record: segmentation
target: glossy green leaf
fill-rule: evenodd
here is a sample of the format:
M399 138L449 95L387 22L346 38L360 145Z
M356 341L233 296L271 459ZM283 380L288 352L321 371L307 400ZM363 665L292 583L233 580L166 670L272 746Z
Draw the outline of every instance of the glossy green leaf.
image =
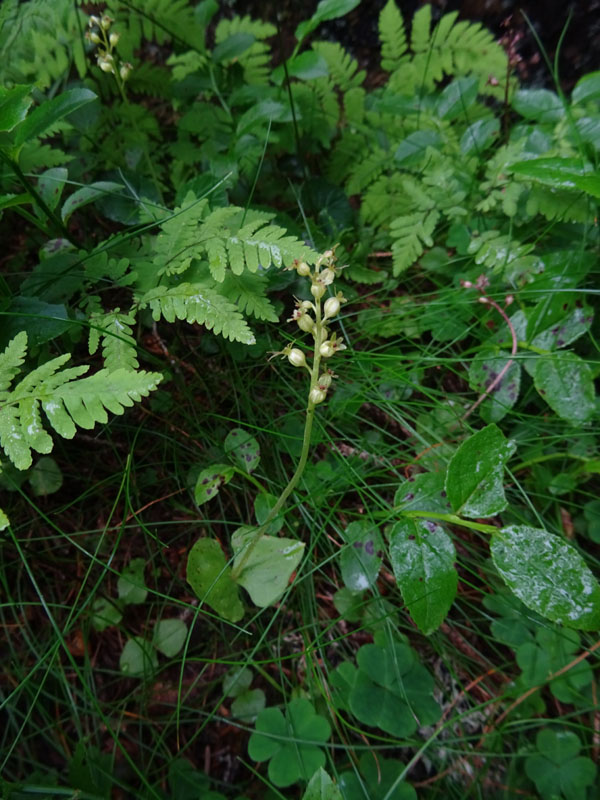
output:
M232 547L235 555L233 567L235 571L242 565L241 571L235 581L248 592L254 604L260 607L269 606L279 599L287 587L290 577L300 562L306 544L296 540L262 535L255 545L251 544L255 528L240 528L232 535ZM251 548L246 558L247 547Z
M151 678L158 668L158 659L155 651L150 642L139 636L135 636L127 641L120 657L119 664L121 672L129 677L134 677L147 679Z
M538 358L535 363L534 376L534 387L556 414L574 426L578 426L590 420L596 411L596 400L593 372L589 364L571 351L557 352Z
M479 407L480 416L486 423L498 422L507 414L517 401L520 389L521 368L518 360L513 359L509 353L502 351L485 352L483 349L472 361L469 370L469 385L481 396L497 379L508 363L512 360L506 371Z
M327 720L316 713L312 704L307 699L299 698L291 701L287 707L285 716L276 708L267 708L259 714L255 727L255 732L251 735L248 746L248 753L254 761L262 762L269 760L268 774L270 779L277 787L286 788L301 779L308 781L312 776L325 762L325 754L319 745L325 743L331 735L331 729Z
M312 50L307 50L286 63L288 74L301 80L312 80L318 78L327 76L330 72L326 61L323 56ZM285 73L282 67L278 67L273 74L274 79L278 84L283 80Z
M398 146L394 154L394 161L398 164L405 166L415 165L422 161L425 157L427 147L438 148L441 143L441 136L436 130L422 129L409 134Z
M117 583L118 595L123 604L136 604L143 603L146 599L148 592L147 588L145 584L144 573L146 562L144 558L133 558L122 572Z
M260 461L260 449L257 440L250 434L246 431L240 428L235 428L229 432L224 443L224 450L239 467L248 473L254 472Z
M343 581L347 588L355 592L363 591L373 586L377 579L382 562L383 554L383 540L376 526L366 520L351 523L342 533L346 545L340 553L340 565Z
M466 115L467 110L475 103L477 97L479 81L477 77L463 77L454 80L443 89L436 104L435 111L437 116L448 121Z
M432 521L423 519L404 519L394 524L389 532L390 548L390 558L394 574L404 600L414 621L422 632L427 635L435 631L444 620L456 594L458 578L454 564L456 557L455 548L448 534L438 525Z
M238 32L233 34L213 48L212 54L213 60L218 63L229 61L236 59L250 48L256 40L252 34L245 32Z
M582 558L572 545L559 537L542 530L524 526L509 526L492 535L491 552L494 563L502 578L518 598L527 606L545 617L568 627L586 630L600 629L600 587Z
M31 486L33 494L37 496L46 496L54 493L62 487L63 483L63 476L59 466L53 458L48 456L44 456L37 461L30 471L28 479Z
M565 312L564 305L569 302L567 293L557 292L549 302L545 300L538 304L528 316L527 331L527 342L540 349L552 351L566 346L572 343L589 331L594 315L593 309L587 305L575 306Z
M301 800L344 800L343 796L339 789L325 770L321 766L314 774L310 780L303 796Z
M513 109L523 117L541 122L551 123L560 120L564 114L563 104L557 94L547 89L523 89L516 91L513 97L512 104Z
M232 622L238 622L244 615L244 609L240 599L238 587L231 577L231 569L218 542L212 539L202 538L197 541L191 549L188 556L186 577L193 590L200 600L208 605L224 618Z
M63 220L66 224L74 211L91 203L99 198L103 198L107 195L122 192L124 188L122 184L110 181L98 181L79 189L69 196L62 207L61 214Z
M470 125L463 134L460 141L460 147L462 155L478 154L490 146L499 134L500 130L500 125L498 120L494 118L478 120Z
M493 516L503 510L507 504L503 489L504 466L516 448L514 442L506 440L499 428L493 423L469 437L462 443L452 458L448 467L446 479L446 492L454 512L470 518Z
M95 93L85 88L76 88L64 92L50 100L45 101L31 112L17 130L15 137L15 143L20 146L34 138L41 136L48 131L58 122L80 107L96 99Z
M28 85L18 85L9 89L4 87L0 87L0 131L11 131L26 118L27 113L34 99L30 96L32 86Z
M360 4L360 0L320 0L316 10L312 17L308 20L301 22L297 27L295 33L296 39L300 41L317 28L321 22L338 18L348 13Z
M175 618L160 620L155 626L153 633L153 646L168 658L173 658L180 652L184 645L188 631L186 624L181 619Z
M510 165L510 170L515 173L558 189L575 190L585 191L597 197L600 180L597 175L590 174L591 166L583 166L580 160L572 158L557 158L539 158L514 163Z
M572 92L572 103L584 103L593 100L600 101L600 71L596 71L588 74L579 79Z
M216 464L205 469L200 472L196 481L194 492L194 498L197 505L199 506L216 496L221 486L227 484L231 479L235 471L230 465Z

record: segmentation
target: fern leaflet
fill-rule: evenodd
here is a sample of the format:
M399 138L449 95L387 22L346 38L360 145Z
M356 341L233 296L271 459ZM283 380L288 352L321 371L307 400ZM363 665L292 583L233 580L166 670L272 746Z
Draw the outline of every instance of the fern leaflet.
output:
M431 210L425 216L421 213L410 214L396 219L391 223L390 231L394 241L392 247L394 276L398 275L412 265L417 258L423 253L424 246L433 247L432 235L439 218L439 213L435 210Z
M135 318L130 314L119 313L121 309L117 308L109 312L91 315L88 349L91 355L96 352L101 338L102 342L102 353L106 370L111 371L121 368L132 370L137 370L139 366L137 355L135 339L132 335L132 327L135 323Z
M241 275L237 276L232 273L228 273L223 283L219 285L219 292L225 297L237 305L240 312L253 316L258 319L273 322L277 321L278 317L272 304L265 296L266 278L258 273L245 272Z
M402 15L393 0L388 0L380 15L379 22L379 34L381 42L381 68L391 72L396 70L406 58L407 48L407 43L404 23Z

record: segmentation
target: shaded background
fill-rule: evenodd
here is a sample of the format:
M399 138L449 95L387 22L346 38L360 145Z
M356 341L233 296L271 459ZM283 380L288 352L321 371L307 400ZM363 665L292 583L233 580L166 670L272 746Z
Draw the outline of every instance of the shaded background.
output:
M554 80L528 23L528 18L552 62L562 33L566 30L560 51L559 72L561 86L566 91L570 91L577 79L587 72L600 69L600 0L520 0L431 0L435 21L446 12L459 10L459 18L481 22L499 38L505 36L511 40L519 60L516 66L520 78L530 86L554 86ZM317 37L338 41L346 47L372 75L379 70L379 44L377 30L377 20L386 0L362 0L361 4L346 17L322 24ZM281 24L284 55L289 55L293 48L293 32L298 22L311 17L319 0L231 0L228 4L233 12L275 22L278 16ZM408 25L416 9L427 3L422 0L396 0Z

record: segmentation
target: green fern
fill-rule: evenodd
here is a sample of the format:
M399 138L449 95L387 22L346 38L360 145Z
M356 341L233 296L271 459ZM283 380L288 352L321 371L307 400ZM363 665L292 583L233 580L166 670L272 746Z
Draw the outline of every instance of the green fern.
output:
M108 423L107 410L114 414L119 414L156 388L163 376L157 373L135 372L125 369L111 371L104 369L88 377L81 377L90 367L84 366L61 369L70 358L70 354L63 354L33 370L11 389L11 384L20 370L27 351L27 334L23 332L15 337L0 356L0 444L17 469L26 470L32 465L32 450L44 454L51 452L53 445L52 439L43 426L41 415L42 408L51 427L63 438L73 438L77 426L91 430L96 423Z
M161 286L151 290L137 299L138 309L150 308L154 320L158 321L162 317L169 322L173 322L177 319L193 323L198 323L228 339L246 344L255 344L255 337L237 307L214 289L204 284L193 284L183 283L178 286L169 288Z
M349 55L339 43L321 41L312 43L312 50L314 51L324 59L328 67L330 79L341 91L346 92L351 89L360 86L366 77L366 71L358 69L358 62Z
M266 277L258 273L245 272L240 275L235 275L229 271L224 280L219 286L219 292L230 301L236 304L241 313L253 316L257 319L273 322L277 321L278 317L272 304L265 295L267 283Z
M468 248L469 254L475 255L475 263L486 267L496 273L501 273L506 281L515 286L528 282L532 276L543 270L543 264L539 258L531 253L534 249L534 244L522 244L509 235L496 230L491 230L472 238Z
M387 71L394 72L406 61L408 48L403 17L393 0L388 0L379 17L379 34L382 46L381 51L381 68Z
M130 314L121 313L119 307L109 312L98 314L91 314L90 319L90 328L88 345L89 353L94 354L97 350L101 339L102 341L102 352L105 369L111 372L119 369L136 370L140 367L137 357L136 342L132 334L132 327L135 323L135 318Z
M274 36L277 32L275 27L269 23L253 20L247 16L230 19L222 19L218 24L215 31L215 42L218 46L230 37L239 34L248 34L256 40L236 58L236 62L240 64L243 70L244 83L251 85L266 85L269 81L271 70L271 53L270 48L263 40Z
M390 231L393 241L392 247L393 261L393 270L395 277L403 272L414 263L423 252L424 246L433 247L433 241L432 236L439 218L439 213L434 209L425 214L419 213L411 214L397 218L390 224Z

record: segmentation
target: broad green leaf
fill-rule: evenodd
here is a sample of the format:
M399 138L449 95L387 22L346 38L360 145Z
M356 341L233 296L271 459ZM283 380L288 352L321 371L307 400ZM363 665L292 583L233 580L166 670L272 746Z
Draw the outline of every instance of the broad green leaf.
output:
M447 86L443 90L440 95L435 107L435 113L440 119L451 120L461 116L466 115L466 111L475 103L477 97L479 81L477 77L463 77L454 80Z
M590 175L575 176L574 180L575 184L578 189L585 192L595 198L600 198L600 174L597 173Z
M564 114L563 104L557 94L547 89L522 89L515 92L512 102L512 106L515 111L527 119L531 119L543 122L556 122L560 120Z
M259 607L266 607L277 601L285 590L292 574L300 562L306 544L296 540L262 535L254 546L251 539L256 530L252 528L239 528L232 536L232 547L235 555L233 565L234 572L241 566L241 570L235 581L246 589L255 605ZM245 555L248 547L248 556Z
M338 18L348 13L360 4L360 0L320 0L316 10L312 17L308 20L301 22L297 27L295 33L296 40L300 41L316 29L321 22Z
M261 493L257 495L254 504L254 510L258 526L263 525L268 518L271 511L278 501L277 497L269 493ZM284 515L280 513L267 525L264 532L273 535L277 534L281 529L284 523Z
M236 59L250 48L256 41L255 37L250 33L238 32L233 34L213 48L212 54L213 60L218 63L229 61Z
M15 145L20 146L34 138L41 136L56 123L80 107L96 99L95 93L85 88L78 88L69 90L43 103L31 112L17 130L15 136Z
M54 459L50 457L41 457L36 463L29 472L29 482L32 488L33 494L37 496L46 496L52 494L60 489L63 484L63 475L58 465Z
M496 118L478 120L470 125L461 137L460 144L460 150L463 155L478 154L489 146L499 134L500 130L500 123Z
M339 789L325 770L321 766L313 775L308 784L302 800L344 800L343 796Z
M2 531L6 529L10 524L9 518L7 516L5 512L1 509L0 510L0 531Z
M329 69L326 61L324 57L318 53L312 50L308 50L288 61L286 65L288 73L291 77L295 77L301 80L310 80L321 77L326 77L329 73ZM282 65L274 70L273 75L273 80L278 84L282 82L285 76L285 72Z
M153 632L153 646L168 658L173 658L180 652L185 642L187 635L187 627L183 620L176 618L160 620L156 625Z
M507 370L480 406L480 415L485 422L499 422L515 404L518 398L520 389L521 370L519 362L513 359ZM469 370L469 385L480 394L487 390L494 382L512 358L510 354L504 351L481 351L471 362Z
M248 668L242 668L234 667L226 673L223 679L223 691L226 696L231 697L236 697L240 694L248 690L252 682L253 678L252 670Z
M383 540L376 526L366 520L351 523L343 532L343 537L346 543L340 554L340 566L343 580L346 587L355 592L363 591L375 584L381 567L383 555Z
M534 384L538 392L558 416L575 426L579 426L591 419L596 410L596 398L593 379L594 375L591 366L571 351L553 353L538 358L535 363Z
M202 538L197 541L191 549L188 556L186 577L193 590L200 600L208 605L224 618L232 622L238 622L244 616L244 609L240 599L238 587L231 577L231 569L218 542L212 539Z
M452 458L448 467L446 479L446 491L453 511L467 517L490 517L502 511L507 505L503 487L504 465L514 451L516 446L514 442L506 440L499 428L493 423L469 437L462 443Z
M526 337L528 342L539 349L552 351L566 346L575 341L589 331L594 315L593 309L589 305L576 306L565 312L564 306L569 302L567 293L558 292L548 301L544 300L536 306L528 316L527 332Z
M339 785L342 792L343 800L367 800L365 786L368 790L368 800L417 800L417 793L411 784L403 781L397 782L398 775L403 770L405 765L400 762L378 756L376 762L370 753L364 753L360 759L360 772L362 776L361 781L354 770L342 773L339 780Z
M286 711L286 718L277 708L267 708L259 714L255 727L255 731L250 738L247 751L254 761L270 760L268 771L270 780L277 786L283 788L291 785L300 779L307 781L325 762L325 754L319 745L325 743L331 735L331 728L327 720L316 713L312 704L307 699L297 698L290 702Z
M56 167L47 170L38 177L38 190L46 205L53 210L57 207L59 201L66 182L68 178L68 170L63 167Z
M394 508L403 511L410 509L440 513L449 513L450 507L445 489L445 472L428 472L419 474L402 482L396 492L394 499Z
M234 473L233 469L230 465L216 464L201 471L197 479L194 491L194 498L197 505L199 506L216 496L221 486L226 485L231 479Z
M143 603L146 599L148 592L147 588L145 584L144 573L146 562L144 558L134 558L123 571L117 582L118 595L123 604L138 604Z
M7 315L3 320L0 338L9 339L21 332L27 333L29 347L37 347L63 334L73 327L73 323L69 317L69 311L64 304L46 302L36 297L18 296L13 298L9 306L5 311Z
M390 545L390 558L393 570L404 600L413 619L423 634L428 635L437 629L444 620L456 594L458 578L454 565L456 554L452 541L443 528L428 519L406 519L395 523L389 533Z
M7 208L28 204L33 202L33 198L29 193L23 192L19 194L11 193L0 195L0 211Z
M502 578L518 598L527 606L545 617L568 627L586 630L600 629L600 587L576 549L564 540L543 530L524 526L509 526L492 535L491 549L492 559Z
M0 131L10 131L25 119L29 108L34 100L30 95L32 85L18 85L9 89L4 87L0 87Z
M158 667L158 659L155 651L151 644L142 637L136 636L127 641L120 657L119 664L121 672L129 677L135 677L149 679L154 674Z
M241 469L248 473L253 472L259 464L260 458L260 449L257 440L248 432L240 428L235 428L229 432L224 443L224 450Z
M579 80L575 86L572 93L572 103L584 103L591 100L600 101L600 70L586 75Z
M439 148L441 144L441 136L436 130L422 129L408 135L398 146L394 155L394 161L404 167L419 164L425 157L427 147Z
M101 632L107 628L118 624L122 618L122 614L120 609L116 602L106 598L100 598L93 604L92 609L91 623L96 631Z
M586 190L578 185L581 178L588 177L592 166L584 166L580 160L572 158L557 158L544 158L532 159L511 164L509 169L513 172L528 178L534 179L544 184L557 188L574 190L579 189Z
M110 181L98 181L79 189L69 196L63 205L61 211L62 220L66 223L74 211L84 206L93 202L98 198L102 198L109 194L113 194L117 192L121 192L124 188L122 184Z

